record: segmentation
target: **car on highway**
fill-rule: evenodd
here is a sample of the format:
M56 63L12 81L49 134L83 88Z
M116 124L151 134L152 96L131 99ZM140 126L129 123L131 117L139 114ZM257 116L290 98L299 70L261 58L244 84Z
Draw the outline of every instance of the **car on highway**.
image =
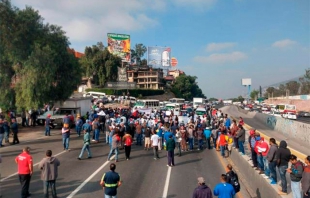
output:
M281 113L277 111L272 111L271 110L270 115L272 115L276 117L281 117Z
M283 113L282 116L284 118L295 120L297 119L297 118L296 114L295 114L291 112L286 112L288 113Z
M298 117L310 117L310 112L301 111L299 112L298 113Z

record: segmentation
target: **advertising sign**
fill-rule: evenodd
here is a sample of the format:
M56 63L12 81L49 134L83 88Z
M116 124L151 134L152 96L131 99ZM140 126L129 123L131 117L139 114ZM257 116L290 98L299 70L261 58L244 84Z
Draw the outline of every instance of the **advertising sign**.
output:
M168 67L170 66L171 54L171 48L169 47L148 47L148 65L150 65L154 67Z
M178 60L174 57L172 57L171 60L171 65L172 67L176 67L178 63Z
M109 33L107 34L108 42L108 48L109 52L121 58L123 62L130 62L131 57L130 50L130 35L121 34Z
M122 68L123 67L118 67L118 81L121 82L127 82L128 81L127 76L126 67Z

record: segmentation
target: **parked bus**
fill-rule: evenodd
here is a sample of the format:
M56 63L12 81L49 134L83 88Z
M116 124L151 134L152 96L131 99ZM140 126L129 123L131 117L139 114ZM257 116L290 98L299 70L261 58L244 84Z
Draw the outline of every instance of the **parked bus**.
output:
M146 99L144 100L138 100L135 104L133 108L134 109L139 108L137 109L142 108L149 108L156 109L154 108L159 109L160 107L159 100L150 99Z
M296 105L284 104L280 104L276 105L275 109L282 114L288 113L289 112L297 114L296 113Z
M170 104L171 103L184 104L185 103L185 99L181 98L173 98L169 99Z
M102 92L95 92L92 91L88 92L82 96L87 97L92 97L98 99L99 98L103 98L101 97L106 96L106 94Z

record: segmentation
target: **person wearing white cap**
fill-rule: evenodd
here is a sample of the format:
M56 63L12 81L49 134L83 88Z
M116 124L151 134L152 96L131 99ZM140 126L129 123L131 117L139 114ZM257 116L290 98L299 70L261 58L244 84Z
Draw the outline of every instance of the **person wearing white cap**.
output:
M213 196L212 197L212 192L210 188L205 184L205 179L202 177L198 177L198 187L196 187L193 193L193 194L192 198L212 198Z

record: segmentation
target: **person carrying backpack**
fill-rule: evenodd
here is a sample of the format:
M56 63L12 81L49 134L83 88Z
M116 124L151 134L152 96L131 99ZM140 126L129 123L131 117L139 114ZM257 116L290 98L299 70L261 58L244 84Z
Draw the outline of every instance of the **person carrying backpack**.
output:
M226 167L226 173L227 179L227 183L230 183L233 187L235 191L235 193L238 193L239 192L241 187L240 186L239 179L238 181L238 176L233 170L233 168L231 164L228 164Z
M291 187L293 195L294 198L301 198L301 193L302 195L301 189L301 185L300 185L302 177L303 172L304 170L304 166L302 162L298 160L296 156L292 154L290 157L291 167L287 169L287 172L290 173L291 185Z
M130 155L132 142L133 141L129 131L127 131L125 135L124 135L122 139L124 143L125 153L126 160L129 160L130 159Z

